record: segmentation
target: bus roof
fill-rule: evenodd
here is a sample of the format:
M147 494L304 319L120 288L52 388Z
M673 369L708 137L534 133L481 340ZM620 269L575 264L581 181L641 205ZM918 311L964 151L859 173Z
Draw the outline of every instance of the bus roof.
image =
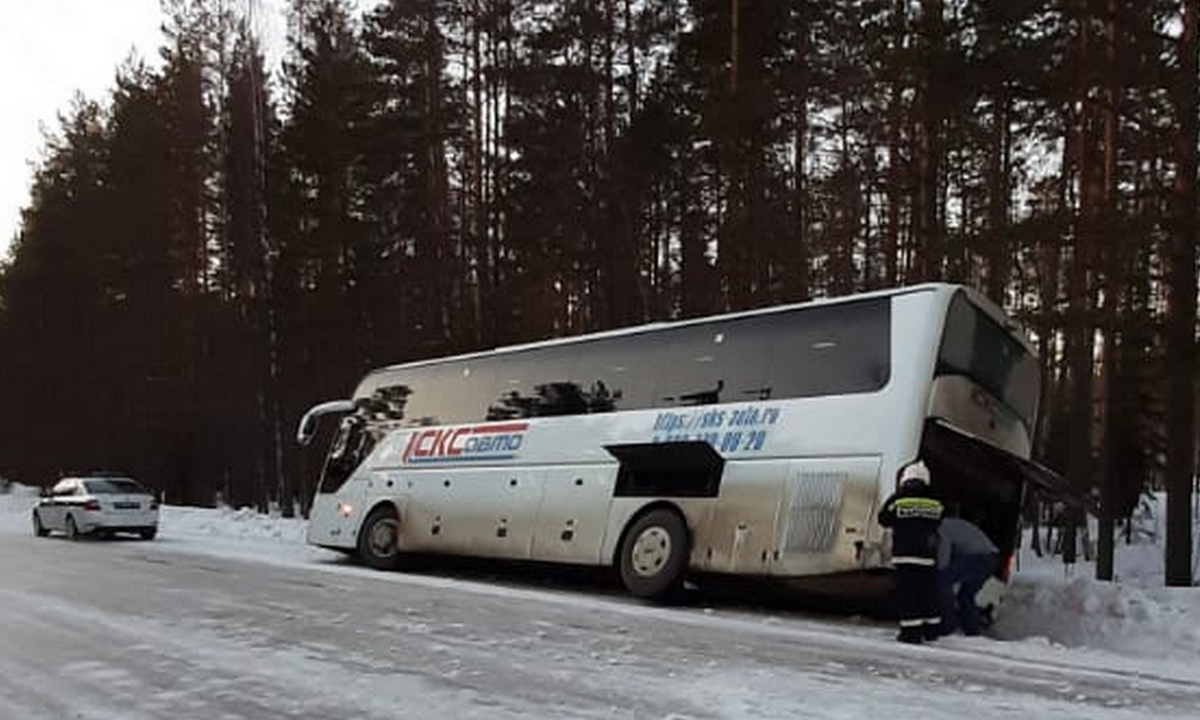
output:
M922 293L951 293L964 290L974 303L1005 328L1013 330L1030 353L1032 348L1017 325L994 303L981 293L969 287L950 283L931 282L914 285L811 300L803 302L776 305L760 308L675 320L653 322L578 335L566 336L504 346L454 355L410 361L375 368L368 375L410 368L415 368L450 362L488 358L531 349L570 345L594 340L635 335L665 328L683 327L742 318L760 316L806 308L843 304L876 298Z

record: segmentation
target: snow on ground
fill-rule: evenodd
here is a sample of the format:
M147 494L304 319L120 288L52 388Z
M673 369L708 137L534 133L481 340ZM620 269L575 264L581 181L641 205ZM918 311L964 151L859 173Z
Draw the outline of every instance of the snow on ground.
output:
M1066 567L1058 556L1037 557L1025 541L1021 550L1017 571L1005 599L1004 612L993 631L997 638L1105 650L1146 659L1195 661L1200 643L1200 587L1164 588L1165 546L1165 497L1150 498L1135 519L1134 541L1127 544L1123 538L1117 538L1113 582L1095 581L1095 563L1084 560ZM1200 523L1194 519L1193 533L1200 532Z
M1016 574L1007 592L999 622L989 631L1011 654L1049 660L1065 652L1113 653L1131 660L1194 664L1200 644L1200 588L1163 588L1164 562L1161 500L1147 507L1132 545L1118 541L1115 563L1117 580L1113 582L1096 582L1094 563L1083 561L1068 568L1055 556L1037 557L1024 542ZM159 538L173 550L293 565L330 560L338 555L304 544L305 520L264 515L248 509L208 509L165 505L162 511ZM0 530L7 532L29 531L29 509L36 500L36 490L14 484L11 493L0 495Z

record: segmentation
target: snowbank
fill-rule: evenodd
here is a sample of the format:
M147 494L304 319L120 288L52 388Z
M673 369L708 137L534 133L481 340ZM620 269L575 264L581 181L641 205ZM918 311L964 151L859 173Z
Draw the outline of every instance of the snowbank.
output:
M1165 496L1147 499L1135 521L1134 542L1127 544L1119 538L1115 549L1113 582L1095 581L1095 564L1086 560L1066 567L1059 556L1037 557L1029 548L1028 537L1023 544L1016 574L1005 599L1005 610L993 632L1001 639L1039 639L1052 644L1103 649L1148 658L1194 661L1200 644L1200 587L1174 588L1164 587L1165 569ZM1200 523L1195 523L1194 533L1200 531Z

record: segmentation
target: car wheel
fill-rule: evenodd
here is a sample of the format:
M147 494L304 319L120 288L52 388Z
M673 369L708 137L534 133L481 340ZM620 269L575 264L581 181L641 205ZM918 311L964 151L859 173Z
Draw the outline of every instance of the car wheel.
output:
M32 518L33 530L36 537L45 537L49 534L49 530L44 526L37 511L36 510L32 512Z
M619 552L618 567L622 582L630 593L636 597L660 601L673 600L682 590L690 549L690 540L686 522L678 512L660 508L649 512L636 519L624 535Z
M398 568L401 554L398 546L399 538L399 520L393 508L384 506L376 509L368 516L359 532L358 543L358 554L362 561L370 567L382 570L392 570Z
M156 537L157 527L151 527L149 528L144 528L139 531L140 538L147 541L154 539Z
M73 516L68 515L65 522L65 533L67 538L73 541L79 539L79 531Z

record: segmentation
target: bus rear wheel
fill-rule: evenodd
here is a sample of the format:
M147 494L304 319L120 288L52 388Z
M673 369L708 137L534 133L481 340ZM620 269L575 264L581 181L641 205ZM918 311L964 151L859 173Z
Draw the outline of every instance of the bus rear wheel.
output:
M622 583L634 597L658 601L674 600L682 590L690 551L690 541L686 522L677 511L661 508L646 513L635 520L623 537L619 553L618 567Z
M400 565L399 534L399 519L394 509L385 506L377 508L369 514L360 531L358 539L358 554L362 561L371 568L382 570L394 570Z

